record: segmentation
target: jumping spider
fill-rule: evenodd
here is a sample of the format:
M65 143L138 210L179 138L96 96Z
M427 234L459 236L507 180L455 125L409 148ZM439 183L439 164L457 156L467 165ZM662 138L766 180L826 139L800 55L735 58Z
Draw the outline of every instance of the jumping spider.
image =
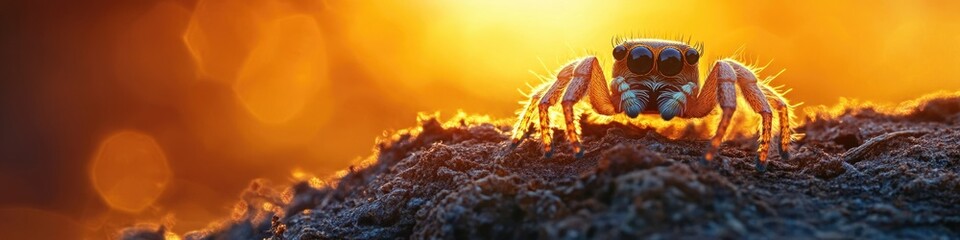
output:
M782 159L789 159L788 149L791 130L789 121L791 107L777 90L758 80L756 74L744 64L732 59L716 60L700 90L698 63L702 49L682 42L656 39L631 39L620 42L612 51L614 59L612 79L607 90L607 82L595 56L590 56L571 62L560 69L554 82L535 89L519 115L512 138L514 146L520 143L530 130L534 113L539 112L539 131L546 158L552 154L549 108L560 100L566 125L566 137L577 157L582 157L583 153L579 126L575 124L574 105L586 97L593 111L602 115L612 115L624 113L632 119L642 114L659 114L664 121L676 118L701 118L707 116L719 105L722 111L719 124L704 156L705 161L712 161L718 154L718 150L737 105L736 84L750 107L762 116L762 128L760 132L758 154L755 160L757 171L765 171L771 136L773 108L779 113L781 142L780 153Z

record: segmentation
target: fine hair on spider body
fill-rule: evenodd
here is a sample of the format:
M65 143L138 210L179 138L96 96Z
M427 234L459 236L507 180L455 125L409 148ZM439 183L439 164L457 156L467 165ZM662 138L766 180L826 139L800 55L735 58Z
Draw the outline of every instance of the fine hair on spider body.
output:
M703 158L707 162L712 162L719 154L719 149L734 113L737 109L737 87L750 109L761 116L761 126L757 154L755 162L757 171L762 172L766 169L772 135L773 115L778 114L780 130L780 158L784 160L789 158L790 137L792 132L789 119L792 115L792 107L779 89L769 86L766 81L759 81L756 73L743 63L730 58L714 61L701 87L699 65L704 43L697 43L657 39L616 38L612 53L614 60L610 82L605 76L596 56L588 56L572 61L560 69L552 83L542 85L534 89L518 114L512 136L513 146L517 145L534 129L538 129L545 157L550 157L554 151L550 126L550 107L560 103L564 119L566 139L578 158L585 154L581 144L580 130L573 106L586 98L593 112L609 116L623 114L633 119L642 114L657 114L666 122L676 118L704 118L718 107L721 109L720 120L715 133L710 140ZM538 116L539 122L533 122L534 116Z

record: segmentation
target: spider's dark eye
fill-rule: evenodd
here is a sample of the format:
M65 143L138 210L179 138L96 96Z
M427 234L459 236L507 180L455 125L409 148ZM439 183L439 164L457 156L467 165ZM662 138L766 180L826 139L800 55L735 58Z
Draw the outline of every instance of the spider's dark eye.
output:
M636 74L644 74L648 73L652 70L653 64L653 54L651 50L646 47L642 46L634 47L630 52L629 57L627 63L628 69L632 72Z
M696 49L691 48L686 51L685 56L686 62L691 65L695 64L698 62L700 55Z
M624 46L620 45L617 45L613 50L613 57L617 60L621 60L626 56L627 50Z
M658 62L658 71L665 76L672 76L678 74L683 69L683 64L681 59L681 55L680 51L674 48L665 48L660 52Z

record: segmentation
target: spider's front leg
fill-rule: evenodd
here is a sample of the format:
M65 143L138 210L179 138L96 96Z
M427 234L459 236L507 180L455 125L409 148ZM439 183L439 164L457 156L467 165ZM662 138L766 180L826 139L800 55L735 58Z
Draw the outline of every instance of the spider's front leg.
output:
M736 108L736 88L735 84L739 85L745 100L755 112L761 115L762 120L756 165L757 171L765 171L771 136L772 120L771 101L780 114L781 135L789 136L791 130L789 125L790 107L776 90L757 80L756 75L748 68L742 64L732 59L724 59L717 62L708 76L701 91L686 113L688 117L701 117L706 116L718 102L722 111L720 122L704 158L709 161L717 156L719 148ZM781 158L788 158L789 137L782 139Z
M537 88L519 115L512 138L514 144L518 144L526 134L535 111L539 110L539 128L545 156L549 158L552 154L552 131L550 127L549 108L562 99L561 104L566 125L566 137L578 157L583 155L581 144L580 129L574 113L573 106L587 94L592 107L598 114L611 115L618 113L611 99L602 70L596 57L591 56L569 63L558 72L556 81L548 86L544 85Z

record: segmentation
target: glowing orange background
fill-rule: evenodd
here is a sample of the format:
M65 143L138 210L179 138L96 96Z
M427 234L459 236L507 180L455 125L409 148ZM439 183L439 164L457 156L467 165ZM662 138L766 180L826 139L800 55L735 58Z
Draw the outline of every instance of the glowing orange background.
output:
M739 1L554 1L508 0L429 1L209 0L97 1L14 1L0 3L2 65L0 167L0 217L2 234L38 229L36 222L64 224L65 235L105 236L121 226L140 221L169 221L177 233L206 226L211 220L229 215L229 206L252 178L264 178L284 184L307 173L325 176L371 154L375 138L387 130L413 126L417 111L438 112L448 116L459 110L502 118L512 117L522 96L515 90L539 81L530 73L547 74L572 58L594 53L608 64L613 35L668 36L684 35L706 44L705 60L726 57L742 47L745 61L771 62L769 69L787 69L774 83L795 89L787 97L807 105L834 104L841 96L893 103L938 90L960 90L960 20L955 13L960 6L956 1L922 2L831 1L782 3Z

